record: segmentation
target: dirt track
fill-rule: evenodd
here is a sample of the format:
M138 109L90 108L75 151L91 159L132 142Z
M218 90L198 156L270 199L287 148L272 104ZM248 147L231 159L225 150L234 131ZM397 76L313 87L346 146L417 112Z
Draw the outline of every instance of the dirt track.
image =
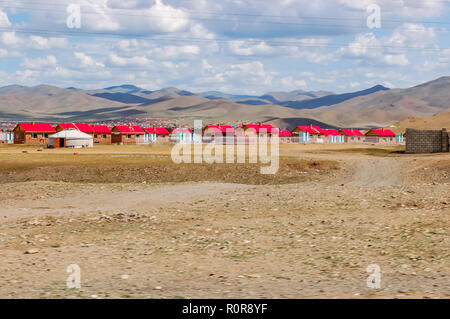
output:
M370 156L359 153L312 150L291 156L319 161L325 159L340 162L341 170L329 169L320 173L309 171L314 176L293 184L257 185L205 182L156 185L144 183L118 184L69 183L42 181L3 184L0 213L4 221L0 226L0 283L0 297L152 297L156 298L253 297L280 298L329 297L450 297L450 244L448 231L450 224L450 158L444 155L418 157L410 156ZM66 288L66 267L74 262L82 268L82 289ZM366 287L366 266L376 263L382 269L382 288L373 290Z

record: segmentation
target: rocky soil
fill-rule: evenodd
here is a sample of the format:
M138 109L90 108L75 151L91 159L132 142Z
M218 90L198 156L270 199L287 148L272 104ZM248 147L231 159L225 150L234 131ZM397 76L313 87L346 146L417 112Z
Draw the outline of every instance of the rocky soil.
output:
M66 171L67 182L51 180L19 181L3 181L0 190L0 298L292 298L450 298L450 155L417 156L403 155L373 156L351 152L314 151L308 152L291 151L289 156L309 163L327 160L339 164L319 168L291 166L291 174L312 176L296 180L292 183L251 182L252 173L246 176L244 168L241 179L226 183L214 173L208 182L187 180L156 183L145 179L130 183L99 182L71 180L70 170ZM66 288L67 266L77 263L81 270L81 288ZM382 286L378 289L367 288L366 281L369 274L365 268L372 264L380 265ZM140 176L142 172L138 168L135 175Z

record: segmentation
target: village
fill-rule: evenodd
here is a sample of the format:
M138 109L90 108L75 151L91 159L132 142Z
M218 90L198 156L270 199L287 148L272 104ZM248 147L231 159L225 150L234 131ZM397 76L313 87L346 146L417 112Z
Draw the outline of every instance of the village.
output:
M75 148L90 147L97 145L126 144L142 145L154 143L187 143L208 142L223 143L231 140L233 144L239 141L245 144L251 143L252 137L264 137L271 138L278 135L280 144L319 144L330 143L334 144L351 143L365 143L385 145L403 145L406 137L401 133L395 133L391 130L384 128L364 130L354 129L324 129L317 126L298 126L291 130L281 130L269 124L220 125L207 125L202 128L201 133L187 127L145 127L133 124L108 126L104 124L70 123L60 123L53 125L49 123L28 122L26 123L19 123L12 129L2 131L0 137L1 144L18 144L44 146L52 148L71 147ZM200 134L202 138L197 138Z

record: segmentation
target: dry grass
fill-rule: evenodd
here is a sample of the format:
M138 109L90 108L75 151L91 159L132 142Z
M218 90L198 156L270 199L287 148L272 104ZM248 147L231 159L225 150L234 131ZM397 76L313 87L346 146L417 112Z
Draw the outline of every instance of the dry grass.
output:
M329 171L338 169L340 165L336 161L300 159L286 156L280 158L280 168L277 174L271 175L260 175L260 168L269 164L249 164L247 159L245 164L209 164L205 163L197 164L175 164L172 160L170 154L171 146L122 146L110 145L101 146L91 149L71 150L67 149L44 149L38 152L36 147L26 146L12 146L0 148L0 179L1 183L28 181L54 181L104 183L134 183L138 182L155 183L217 181L244 184L285 184L301 182L318 178Z

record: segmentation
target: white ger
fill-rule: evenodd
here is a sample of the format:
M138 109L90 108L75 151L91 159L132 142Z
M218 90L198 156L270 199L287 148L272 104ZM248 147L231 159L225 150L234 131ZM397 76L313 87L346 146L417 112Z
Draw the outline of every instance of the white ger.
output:
M72 148L76 148L93 147L93 136L88 134L84 133L72 128L73 129L66 129L59 132L55 134L49 136L48 147L54 148L65 147Z

